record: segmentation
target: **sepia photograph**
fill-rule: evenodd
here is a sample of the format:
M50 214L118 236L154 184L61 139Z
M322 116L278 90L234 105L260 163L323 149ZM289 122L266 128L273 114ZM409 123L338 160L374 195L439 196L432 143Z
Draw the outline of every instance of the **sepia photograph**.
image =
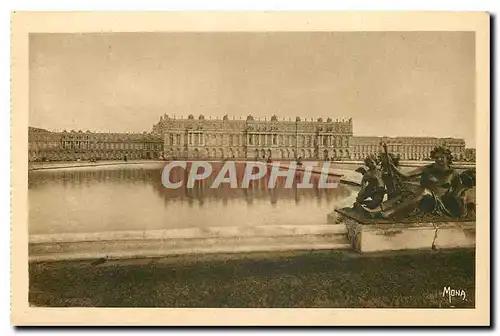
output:
M14 290L12 320L34 325L47 322L93 324L99 319L105 323L189 325L198 317L199 324L326 325L461 323L469 325L489 324L489 222L489 14L469 13L317 14L191 14L17 13L13 17L13 87L12 274ZM104 308L128 308L127 314L109 311ZM132 14L137 20L127 26Z

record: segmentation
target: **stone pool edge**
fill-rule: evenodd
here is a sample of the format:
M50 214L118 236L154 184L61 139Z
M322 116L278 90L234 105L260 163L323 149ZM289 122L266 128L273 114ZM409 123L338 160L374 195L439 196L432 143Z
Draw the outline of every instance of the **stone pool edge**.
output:
M29 250L29 262L76 260L157 257L192 254L229 253L278 251L295 250L347 249L349 246L346 235L346 229L344 225L280 225L280 226L205 228L126 232L117 233L110 232L70 235L39 235L30 237Z

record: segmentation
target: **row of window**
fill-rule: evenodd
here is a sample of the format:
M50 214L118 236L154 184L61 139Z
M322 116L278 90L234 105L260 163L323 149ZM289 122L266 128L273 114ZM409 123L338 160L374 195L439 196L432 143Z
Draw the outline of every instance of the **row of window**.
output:
M294 146L296 141L296 135L261 134L246 134L248 145L277 145ZM348 146L348 137L322 136L302 136L298 136L299 141L298 145L313 146L317 144L317 143L326 146ZM206 145L210 146L215 145L219 146L223 144L223 134L214 134L190 133L186 142L190 145ZM228 134L228 145L233 146L244 145L244 135ZM181 134L169 134L167 137L166 145L181 145Z
M393 151L417 153L430 153L436 146L420 146L404 145L392 146L388 145L387 148L389 152ZM353 147L354 151L358 152L371 151L380 151L382 146L374 145L359 145ZM449 148L452 153L461 153L466 148L454 147Z
M56 142L50 142L46 143L42 142L43 143L29 143L29 149L55 149L59 148L66 149L121 149L125 150L130 149L144 149L148 150L150 149L161 150L163 145L156 143L98 143L76 142L64 142L60 143Z

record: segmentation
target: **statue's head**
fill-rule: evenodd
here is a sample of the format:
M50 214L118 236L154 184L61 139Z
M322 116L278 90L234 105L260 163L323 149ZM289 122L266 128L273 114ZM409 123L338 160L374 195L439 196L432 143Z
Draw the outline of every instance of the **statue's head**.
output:
M476 185L476 174L475 169L467 169L460 174L460 179L463 187L470 188Z
M447 169L452 162L452 155L450 150L446 148L440 146L435 148L431 152L431 157L435 162L435 166L438 168L443 169Z
M366 157L364 161L365 164L368 168L373 169L377 167L377 162L376 158L372 155L370 155Z

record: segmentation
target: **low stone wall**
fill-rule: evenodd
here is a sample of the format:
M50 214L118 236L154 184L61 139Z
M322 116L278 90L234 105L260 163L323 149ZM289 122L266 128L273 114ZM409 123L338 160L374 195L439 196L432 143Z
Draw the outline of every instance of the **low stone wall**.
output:
M34 163L29 163L28 169L33 171L38 170L56 169L71 168L94 167L124 165L141 164L156 163L160 164L166 161L150 160L130 160L128 161L104 161L92 162L84 161L62 162L58 162L42 163L38 162Z
M323 250L348 249L349 245L346 236L345 225L329 225L320 224L316 225L272 225L248 227L216 227L162 230L155 231L109 232L92 233L31 235L29 241L29 262L43 262L69 260L122 259L145 257L149 258L182 255L224 253L259 252L302 250Z
M423 249L428 250L439 249L462 248L475 248L475 221L444 221L410 222L406 223L402 222L392 222L384 220L377 221L372 219L369 223L359 219L342 210L336 210L337 217L331 214L328 221L342 222L345 224L348 238L351 248L359 252L368 252L389 251Z
M340 183L341 183L357 187L361 186L362 175L359 173L351 169L346 169L330 168L328 172L328 176L336 177L340 178ZM323 172L320 166L320 162L314 162L319 166L312 169L312 173L321 174ZM288 165L284 163L279 163L280 167L284 169L288 169ZM298 171L305 171L304 167L299 166L295 169Z

